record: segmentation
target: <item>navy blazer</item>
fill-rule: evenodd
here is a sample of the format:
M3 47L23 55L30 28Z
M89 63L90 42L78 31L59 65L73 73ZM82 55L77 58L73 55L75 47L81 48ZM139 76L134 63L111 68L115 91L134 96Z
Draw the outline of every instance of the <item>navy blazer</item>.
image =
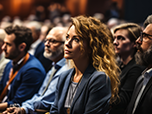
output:
M95 70L92 65L89 65L85 72L84 73L81 81L78 87L71 106L70 113L71 114L104 114L108 112L109 106L109 102L111 95L111 86L109 77L103 72L99 72ZM72 73L74 72L74 68L73 68L61 74L60 78L59 79L56 92L56 96L54 104L52 107L51 111L50 109L50 114L66 114L66 111L64 106L66 98L68 91L69 86L71 81Z
M19 70L16 76L12 82L11 85L11 87L7 95L8 99L7 101L8 103L8 107L11 104L15 103L19 103L20 104L26 100L31 98L39 89L44 79L46 74L44 69L40 62L33 56L31 54L28 60L24 66ZM12 67L12 61L10 61L5 68L4 73L0 82L0 94L1 94L6 85L6 81L7 82L9 78L9 74L10 70Z

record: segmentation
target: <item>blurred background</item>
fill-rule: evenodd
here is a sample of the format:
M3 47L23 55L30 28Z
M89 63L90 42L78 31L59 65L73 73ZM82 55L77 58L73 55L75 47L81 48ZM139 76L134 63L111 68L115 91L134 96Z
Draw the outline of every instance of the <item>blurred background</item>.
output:
M151 3L152 5L152 0L0 0L0 20L3 21L8 21L12 22L15 18L16 21L17 19L24 20L28 19L31 20L44 21L48 20L55 21L53 20L57 17L61 17L66 14L65 18L68 18L68 15L73 16L75 16L83 14L88 15L95 16L103 21L107 22L110 18L116 18L124 20L138 23L142 23L146 18L148 15L152 13L152 8Z

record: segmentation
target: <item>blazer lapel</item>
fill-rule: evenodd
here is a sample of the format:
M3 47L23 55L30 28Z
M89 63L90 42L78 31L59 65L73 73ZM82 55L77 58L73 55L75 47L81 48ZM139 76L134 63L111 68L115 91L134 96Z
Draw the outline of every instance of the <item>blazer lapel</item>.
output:
M71 71L70 69L70 73L69 71L68 76L66 76L65 82L63 86L62 96L60 97L62 97L61 100L62 101L63 101L61 105L61 106L65 106L64 105L66 98L68 90L70 83L71 77L74 70L73 68Z
M74 98L71 106L71 111L75 103L79 97L86 83L89 79L89 76L90 78L92 74L95 70L95 68L91 65L89 65L85 71L83 75L82 79L77 89L77 91Z
M143 85L143 76L140 76L139 79L138 79L134 89L134 91L132 95L132 97L127 109L128 111L126 112L132 113L132 111L134 107L135 102L140 91Z
M140 103L142 99L149 89L151 87L152 83L152 78L150 78L150 79L145 88L145 89L142 94L138 104Z
M136 100L137 97L143 85L143 78L144 80L143 76L141 76L134 89L135 90L134 93L132 97Z

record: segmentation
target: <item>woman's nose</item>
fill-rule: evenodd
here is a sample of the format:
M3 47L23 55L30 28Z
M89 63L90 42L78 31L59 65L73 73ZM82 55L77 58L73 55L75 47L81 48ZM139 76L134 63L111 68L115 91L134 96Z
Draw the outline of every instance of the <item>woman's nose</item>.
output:
M115 38L113 42L114 45L118 45L118 42L116 38Z

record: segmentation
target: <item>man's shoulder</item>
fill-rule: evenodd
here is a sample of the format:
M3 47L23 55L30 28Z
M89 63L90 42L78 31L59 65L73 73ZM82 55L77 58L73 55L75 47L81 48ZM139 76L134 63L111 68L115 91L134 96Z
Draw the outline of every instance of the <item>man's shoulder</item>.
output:
M40 66L38 65L42 66L42 65L36 57L32 55L30 55L30 57L26 64L24 65L31 65L37 67L37 65Z
M32 55L30 55L30 57L26 64L22 67L25 69L31 69L32 68L42 70L40 71L45 71L43 66L42 65L37 59L35 59L37 58Z

